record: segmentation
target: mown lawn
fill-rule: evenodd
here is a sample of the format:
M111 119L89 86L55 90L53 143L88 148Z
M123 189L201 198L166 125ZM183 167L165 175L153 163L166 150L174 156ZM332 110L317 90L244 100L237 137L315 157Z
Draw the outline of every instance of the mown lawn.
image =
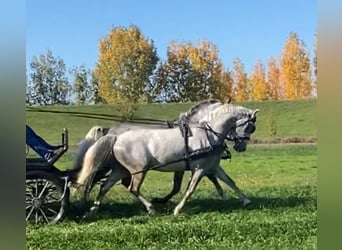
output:
M185 182L181 194L176 195L168 204L156 206L157 214L152 216L147 215L142 206L136 202L123 186L115 185L106 198L102 207L96 216L91 217L86 220L81 219L80 207L75 199L71 199L71 205L65 219L56 225L38 228L28 224L26 231L27 241L27 249L210 249L316 249L317 237L317 148L315 144L292 145L250 145L247 151L242 153L232 152L232 162L221 162L224 168L253 202L246 208L242 208L241 204L234 193L221 183L229 199L221 200L215 190L214 186L204 177L193 196L177 217L173 216L172 210L182 197ZM149 171L141 191L149 199L166 194L171 188L171 174L154 171ZM70 151L56 165L61 168L67 168L71 166L73 155ZM185 181L189 178L187 173Z

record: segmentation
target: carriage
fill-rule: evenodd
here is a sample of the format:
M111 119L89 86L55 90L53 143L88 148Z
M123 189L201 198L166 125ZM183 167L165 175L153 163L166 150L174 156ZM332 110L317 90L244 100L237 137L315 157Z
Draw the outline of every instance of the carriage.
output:
M59 146L62 150L49 162L40 157L26 157L26 220L27 222L31 221L38 225L39 224L53 224L61 220L65 212L65 210L69 202L69 197L70 193L69 184L73 177L75 176L73 170L68 170L62 171L54 165L68 149L68 130L63 128L61 145ZM26 155L28 155L29 149L27 145Z

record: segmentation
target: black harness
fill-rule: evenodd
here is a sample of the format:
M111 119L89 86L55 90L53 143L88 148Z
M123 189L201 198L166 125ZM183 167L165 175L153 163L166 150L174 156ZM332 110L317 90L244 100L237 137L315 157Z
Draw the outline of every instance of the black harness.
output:
M209 154L215 153L218 151L223 150L222 159L231 159L231 154L226 143L224 141L226 140L235 142L245 140L250 140L250 136L226 136L214 130L207 122L202 122L203 126L199 127L206 131L207 138L210 144L210 146L189 153L189 139L192 135L189 123L185 122L180 122L179 126L184 139L185 149L184 159L185 163L185 169L190 171L190 163L192 160L196 160L206 156ZM255 131L255 127L256 117L249 119L242 123L237 125L238 127L247 125L246 129L250 134ZM213 134L224 142L223 145L212 145L209 137L209 133Z

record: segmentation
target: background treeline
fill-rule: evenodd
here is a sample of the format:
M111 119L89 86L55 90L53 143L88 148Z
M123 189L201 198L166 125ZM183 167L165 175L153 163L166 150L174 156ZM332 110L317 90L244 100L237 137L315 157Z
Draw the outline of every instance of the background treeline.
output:
M283 50L279 56L269 58L266 66L259 59L250 73L246 72L243 62L238 58L233 58L233 65L231 69L226 68L218 55L218 48L210 41L202 40L196 44L188 43L178 43L171 41L168 47L166 61L161 61L157 55L157 50L152 40L146 38L137 26L132 25L128 27L114 27L99 43L99 54L96 66L92 69L88 69L83 65L67 69L63 59L54 56L50 49L45 53L31 59L30 66L30 72L27 76L26 101L27 105L84 104L109 103L168 102L193 102L208 98L224 99L230 97L236 102L251 101L307 99L316 98L316 80L317 70L316 43L312 61L307 47L296 33L290 33L285 43Z

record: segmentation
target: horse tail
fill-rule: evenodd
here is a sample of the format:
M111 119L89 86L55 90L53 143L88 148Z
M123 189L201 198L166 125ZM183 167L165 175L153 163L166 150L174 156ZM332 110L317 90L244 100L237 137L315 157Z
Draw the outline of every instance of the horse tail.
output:
M87 151L96 141L93 139L84 139L79 143L79 147L74 164L72 169L77 172L78 172L81 170L84 158Z
M87 193L90 192L91 188L93 185L93 180L96 174L102 167L106 167L111 160L113 160L113 147L116 141L117 137L113 135L107 135L102 137L97 141L86 151L81 169L77 179L76 185L84 188L84 193L86 198Z

